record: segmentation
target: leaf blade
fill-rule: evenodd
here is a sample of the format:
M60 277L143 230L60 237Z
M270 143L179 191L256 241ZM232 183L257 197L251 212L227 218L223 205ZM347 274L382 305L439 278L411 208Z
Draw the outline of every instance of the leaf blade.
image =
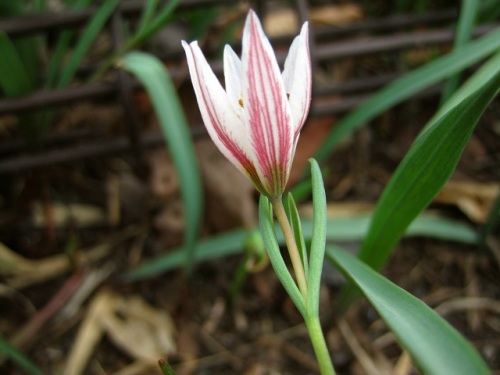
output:
M444 374L465 375L473 374L482 375L490 374L488 368L477 352L472 347L460 334L443 319L423 302L386 279L358 259L341 250L327 247L327 256L350 280L354 282L378 312L395 335L400 343L411 355L415 363L423 373L431 375L440 375Z
M180 180L182 198L185 210L186 226L184 237L185 246L187 250L186 265L190 268L193 262L195 247L202 218L203 197L201 179L188 125L180 102L174 86L166 69L158 59L151 55L140 52L133 52L123 56L122 67L136 76L147 90L151 98L176 169Z

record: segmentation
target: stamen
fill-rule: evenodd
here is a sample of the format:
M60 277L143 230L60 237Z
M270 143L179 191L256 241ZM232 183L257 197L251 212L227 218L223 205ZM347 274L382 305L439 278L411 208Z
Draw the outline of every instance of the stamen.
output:
M241 97L238 101L238 104L241 105L239 106L243 108L244 106L243 100Z

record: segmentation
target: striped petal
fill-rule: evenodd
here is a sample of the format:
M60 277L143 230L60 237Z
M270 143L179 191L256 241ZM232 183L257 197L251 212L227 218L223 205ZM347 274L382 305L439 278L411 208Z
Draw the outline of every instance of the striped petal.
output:
M306 22L302 27L300 34L294 40L290 48L289 53L285 61L283 75L283 81L289 100L291 112L292 122L295 132L295 137L297 138L306 119L310 108L312 79L310 54L309 49L308 23Z
M185 50L192 82L199 106L203 121L211 138L222 153L239 169L246 174L253 180L258 180L257 173L250 157L251 149L248 141L244 124L231 105L227 95L217 78L213 72L196 42L189 44L183 41L182 44ZM260 191L259 187L256 182L256 186Z
M227 96L231 105L241 119L244 105L242 89L242 64L239 58L230 46L226 44L224 51L224 68L225 84Z
M294 131L292 127L290 110L282 77L274 52L269 41L264 34L262 27L255 13L251 10L247 18L243 32L242 51L242 58L243 78L242 82L244 105L244 121L248 129L251 144L256 167L269 196L276 196L282 193L288 179L294 145Z
M255 13L250 9L243 32L241 61L230 46L226 46L224 52L225 91L211 69L196 42L189 44L182 42L187 58L192 81L204 123L211 138L224 155L253 182L258 191L269 197L277 197L282 195L289 176L292 161L300 131L305 121L310 104L311 92L311 70L308 46L308 32L307 23L303 26L300 34L293 42L285 64L285 69L281 74L274 52Z

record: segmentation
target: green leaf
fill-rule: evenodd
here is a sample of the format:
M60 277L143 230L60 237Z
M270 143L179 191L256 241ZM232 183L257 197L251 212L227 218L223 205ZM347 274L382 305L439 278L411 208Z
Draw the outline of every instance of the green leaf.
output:
M0 31L0 86L4 93L8 97L16 97L30 92L33 88L33 83L28 73L24 64L11 40L4 32Z
M359 260L344 251L332 248L327 248L327 256L341 271L348 278L358 287L377 311L395 335L400 343L411 356L415 364L424 374L431 375L451 374L456 375L485 375L490 373L486 365L480 356L462 336L442 318L424 303L418 299L383 277Z
M432 200L452 174L469 139L483 111L496 94L500 86L500 52L476 73L478 77L485 77L484 72L489 72L489 80L485 82L483 86L472 92L458 104L440 117L435 117L418 138L394 173L377 204L368 234L363 243L360 252L360 258L373 268L378 269L382 266L409 225ZM476 81L475 75L471 80Z
M198 242L195 246L194 256L196 262L200 262L219 258L241 253L243 250L243 243L251 232L245 229L240 229L208 238ZM155 276L182 266L185 262L187 252L184 246L172 250L165 254L148 261L138 267L127 272L123 275L123 279L128 282Z
M465 45L470 40L478 12L479 8L479 0L463 0L461 6L460 15L455 35L454 45L454 49L458 49ZM442 93L441 103L445 103L455 91L458 87L460 82L460 74L458 73L448 79Z
M63 68L56 86L59 88L67 86L73 78L84 57L85 57L97 36L101 33L106 23L117 7L120 3L120 0L106 0L101 6L94 15L84 31L73 51L67 63Z
M71 41L76 33L74 30L64 30L59 33L55 47L52 55L48 64L47 74L47 78L45 84L46 87L51 88L55 87L60 73L62 69L61 67L64 59L69 50ZM74 3L76 4L71 4L72 9L85 9L91 4L92 0L79 0Z
M390 84L363 103L339 122L323 143L315 156L320 163L328 157L339 142L355 130L396 104L400 103L414 94L433 85L475 63L500 49L500 29L496 29L462 47L419 68Z
M138 33L140 34L145 32L149 26L151 21L152 20L157 7L159 3L159 0L149 0L148 2L147 0L145 7L142 12L141 17L141 18L138 29Z
M292 194L289 193L287 196L287 208L288 206L287 214L294 233L295 240L301 257L306 277L307 277L309 271L309 267L308 254L303 234L300 217Z
M455 221L427 215L422 215L412 222L406 233L407 236L423 236L471 244L478 243L478 233L468 225ZM241 253L248 236L252 234L252 230L239 229L211 237L198 242L195 249L195 261L200 262ZM186 257L186 248L175 248L165 254L148 261L136 268L124 274L124 280L129 281L151 277L181 267ZM358 241L366 236L371 218L369 215L349 218L329 218L327 222L327 240L335 242L344 241ZM301 220L302 233L306 239L310 239L313 225L312 220ZM284 240L279 230L277 236L278 243L283 246Z
M187 122L184 115L182 106L177 95L175 88L165 67L156 57L145 53L137 52L132 52L123 57L122 67L136 76L144 86L151 98L174 163L180 182L186 220L185 231L185 247L187 251L186 264L189 269L193 265L195 247L202 218L202 185L194 149L191 139Z
M306 313L306 308L304 299L289 271L282 257L276 236L274 221L272 215L272 209L268 199L261 195L259 203L259 226L264 241L265 247L274 270L278 278L281 282L285 289L297 308L304 317Z
M308 292L307 293L307 299L308 313L318 315L320 292L321 276L325 251L327 219L326 210L326 196L321 171L318 164L315 159L310 159L311 167L312 192L313 198L313 223L311 239L309 270L307 277Z
M34 375L43 375L44 373L27 358L16 348L12 345L0 335L0 353L3 353L13 361L20 367L25 370L27 374Z
M150 22L141 27L137 33L132 39L127 42L125 48L123 52L129 51L136 46L141 43L155 33L170 20L173 13L179 4L180 0L170 0L158 13L156 17L150 20Z

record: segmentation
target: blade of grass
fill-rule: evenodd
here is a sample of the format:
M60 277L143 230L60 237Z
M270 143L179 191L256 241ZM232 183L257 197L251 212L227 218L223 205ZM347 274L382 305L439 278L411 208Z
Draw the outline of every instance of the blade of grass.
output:
M484 110L500 89L500 53L488 61L469 81L475 82L489 75L489 79L479 88L473 91L458 104L439 117L435 116L426 129L418 138L396 170L378 201L368 233L362 244L359 258L377 271L383 266L408 226L431 201L452 174L475 127ZM349 285L339 299L338 313L344 312L356 295L355 289Z
M200 262L241 253L243 250L243 244L248 237L253 232L245 229L239 229L230 232L214 236L204 240L197 242L195 252L195 261ZM128 282L155 276L160 274L180 267L184 264L186 256L186 251L184 247L173 249L167 254L162 255L144 263L138 267L127 272L123 275L123 279Z
M152 20L155 12L159 3L159 0L150 0L146 2L146 5L143 11L142 10L141 19L138 28L138 33L141 34L145 33L149 27Z
M415 70L385 87L341 120L327 137L314 157L320 162L324 161L331 153L339 142L355 130L396 104L400 103L414 94L437 83L486 57L500 49L500 29L495 29L489 33L467 44L460 49L456 50L429 63Z
M74 30L65 30L60 33L57 40L54 50L49 62L47 72L47 78L45 83L45 87L49 88L53 88L56 86L57 80L62 69L63 61L69 50L71 42L76 33ZM71 9L86 9L92 2L92 0L79 0L71 3Z
M87 26L74 49L67 63L62 70L61 74L57 82L56 87L59 88L67 86L73 78L84 57L85 57L96 38L102 31L106 23L119 4L121 0L106 0L96 12Z
M122 48L115 54L109 57L101 66L91 78L92 83L96 81L120 58L137 47L156 32L170 20L175 10L179 4L180 0L170 0L161 10L157 16L145 27L140 29L134 36L127 40Z
M276 235L276 227L273 220L272 207L268 200L265 196L261 195L259 203L259 227L269 259L273 267L275 273L278 278L297 308L303 316L306 316L306 302L294 279L293 279L281 254Z
M26 94L33 89L33 83L27 71L25 66L14 45L9 38L4 32L0 31L0 85L4 94L8 97L14 97Z
M326 196L321 170L316 160L310 158L313 204L313 224L311 230L311 236L309 271L307 278L307 282L308 290L307 297L308 313L315 315L319 314L320 287L321 283L321 275L323 267L327 231Z
M425 132L420 135L394 173L377 204L368 234L361 247L360 258L375 269L379 269L385 262L395 245L411 222L432 200L452 174L476 124L487 106L496 94L500 86L500 53L480 70L490 71L491 79L481 88L472 93L460 103L432 123Z
M3 353L9 358L13 361L28 374L33 375L43 375L44 373L26 357L19 350L13 346L6 340L0 335L0 353Z
M123 57L122 67L136 76L145 87L152 101L177 172L179 177L186 221L184 237L185 247L187 249L186 266L190 269L193 263L195 247L202 217L202 185L194 149L191 139L187 122L183 113L183 109L174 86L166 69L156 57L145 53L137 52L132 52Z
M406 233L406 236L422 236L463 243L473 244L478 242L478 234L472 227L455 221L427 215L422 215L412 222ZM197 242L195 252L195 261L200 262L241 253L247 238L253 234L252 230L240 229L221 234ZM326 235L328 240L337 243L341 241L358 241L365 237L371 220L370 215L350 218L327 219ZM184 261L186 250L182 248L173 249L167 254L160 256L148 261L136 268L125 273L124 278L127 282L150 277L181 267ZM308 219L300 221L304 238L310 241L313 223ZM283 237L278 229L277 234L277 240L281 247L284 243Z
M389 281L358 259L343 251L336 248L327 248L326 254L330 261L338 267L345 276L353 282L366 297L395 335L400 343L411 356L415 364L423 374L434 375L450 374L457 375L486 375L490 373L485 363L477 352L460 334L435 312L420 300Z
M170 0L158 13L158 15L148 24L143 28L139 29L139 31L136 35L131 41L133 44L127 46L127 51L141 43L159 30L163 26L168 22L172 15L175 10L179 4L180 0Z
M460 15L457 26L454 43L454 50L458 49L464 46L471 38L474 25L475 24L479 8L479 0L463 0L461 6ZM441 104L445 103L457 89L459 85L461 76L460 73L457 73L450 77L446 83L441 96Z

